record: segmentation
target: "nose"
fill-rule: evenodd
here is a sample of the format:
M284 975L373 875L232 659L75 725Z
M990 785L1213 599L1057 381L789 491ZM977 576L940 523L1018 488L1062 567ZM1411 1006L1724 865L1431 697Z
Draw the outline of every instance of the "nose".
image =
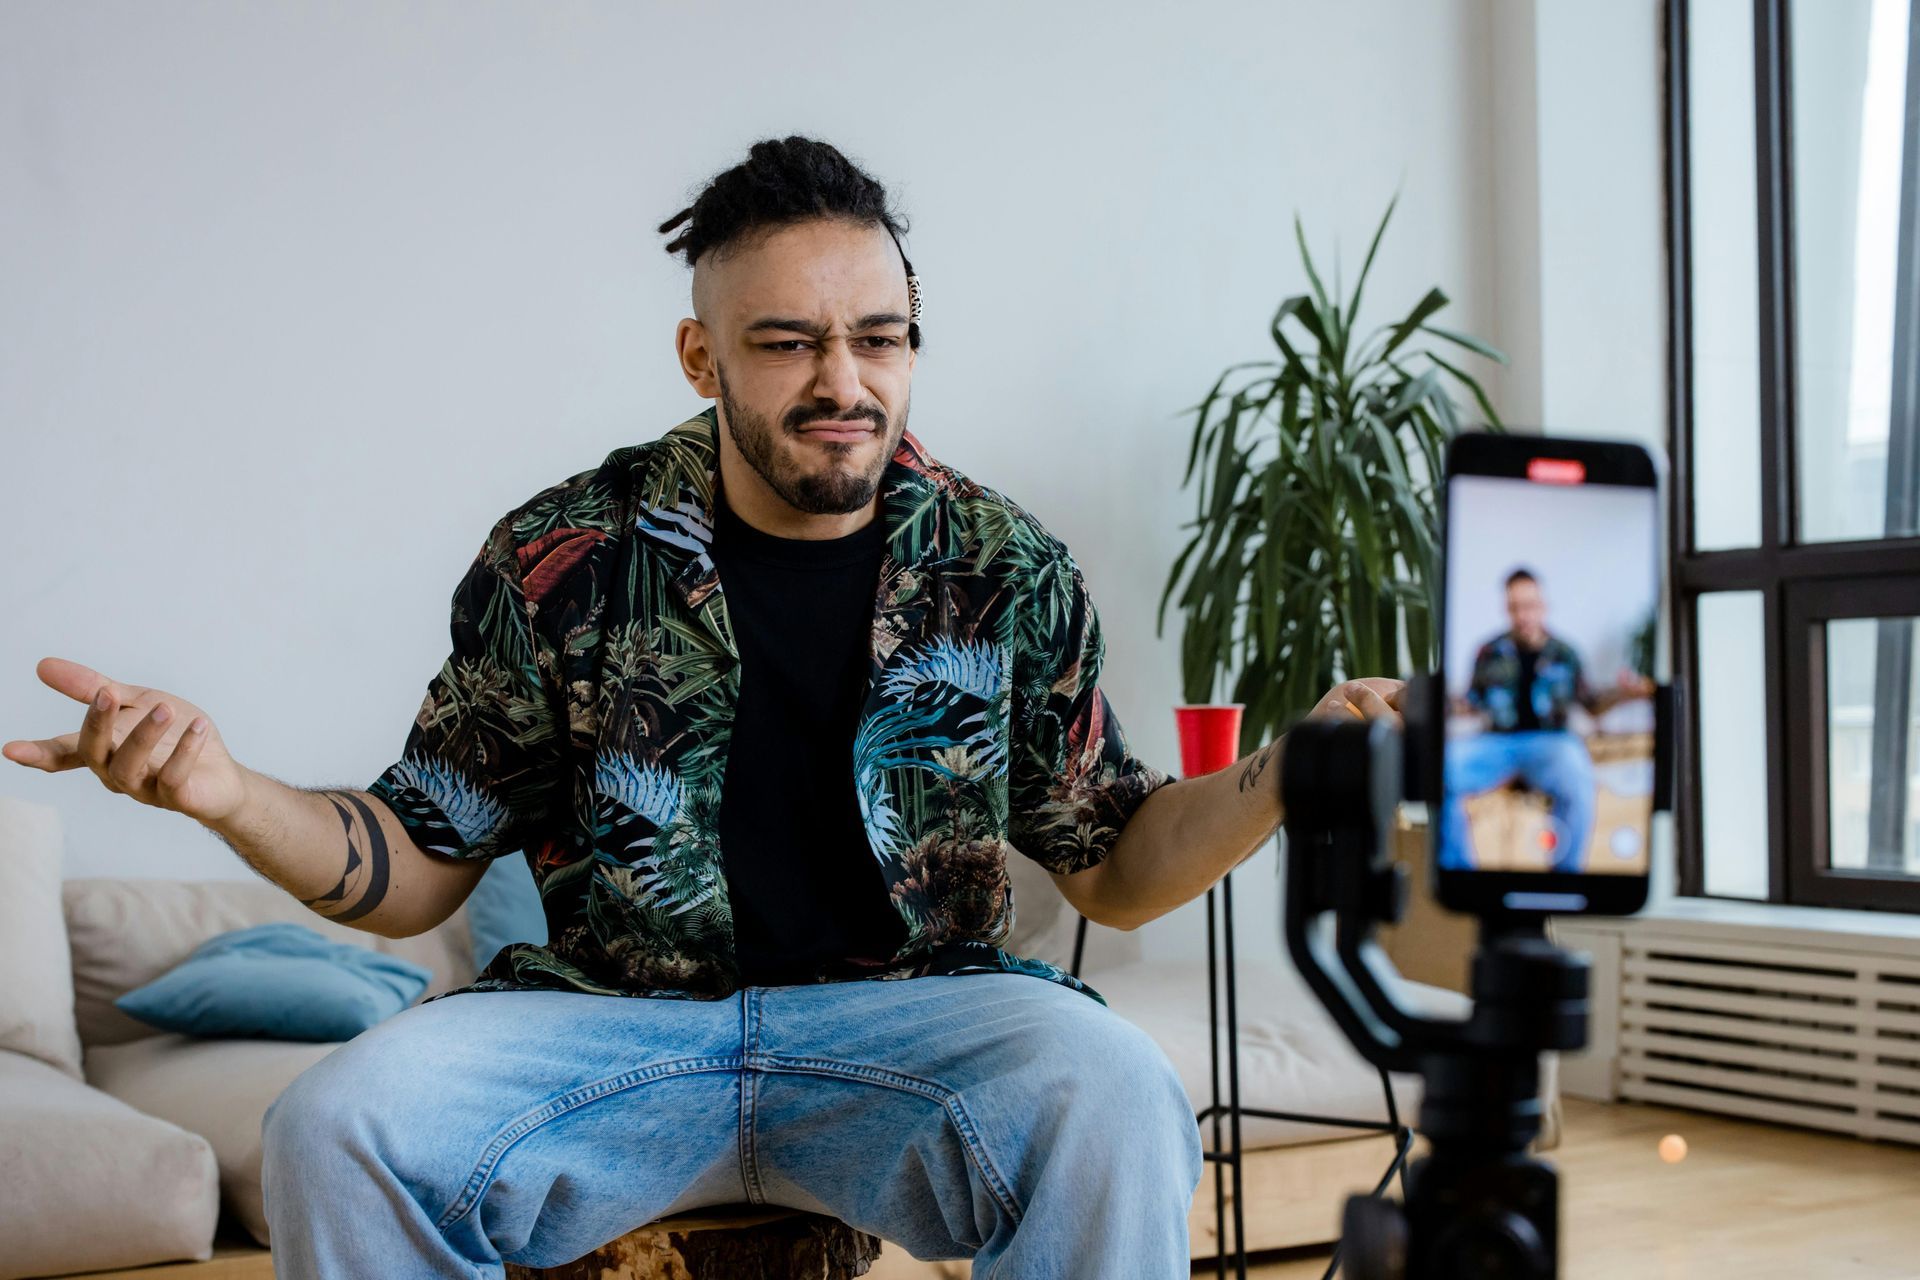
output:
M866 399L857 361L846 341L829 341L821 344L816 364L816 380L812 391L819 400L831 402L843 410L856 406Z

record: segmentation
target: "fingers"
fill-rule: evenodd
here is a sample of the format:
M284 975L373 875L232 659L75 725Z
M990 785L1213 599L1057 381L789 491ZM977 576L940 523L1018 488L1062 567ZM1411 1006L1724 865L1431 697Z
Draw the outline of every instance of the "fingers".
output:
M142 690L137 687L114 681L95 670L82 664L65 659L49 656L36 665L36 673L45 684L78 702L90 702L103 684L109 686L115 699L122 704L131 703Z
M1329 691L1315 707L1311 714L1320 717L1346 718L1358 714L1351 701L1356 682L1343 682Z
M118 703L110 684L97 685L95 692L88 695L90 703L78 734L77 749L81 761L103 778L114 746L113 731L118 716Z
M165 733L172 714L171 709L165 702L157 704L141 719L118 747L113 750L105 775L117 789L136 796L147 784L151 770L152 756Z
M182 790L190 776L207 738L205 717L196 717L176 744L171 754L154 780L159 799L170 808L179 808Z
M1391 705L1395 705L1406 687L1406 682L1395 679L1379 677L1368 677L1357 679L1348 683L1366 686L1379 695Z
M1384 718L1395 724L1402 723L1398 703L1404 693L1404 682L1382 678L1364 678L1348 681L1336 686L1316 706L1311 714L1315 716L1353 717L1365 720Z
M1345 718L1358 714L1351 701L1357 682L1344 682L1331 689L1316 708L1316 714Z
M1372 685L1365 681L1349 682L1348 700L1365 720L1384 719L1396 725L1402 722L1400 715Z
M56 772L78 767L83 763L77 749L78 733L68 733L51 739L41 740L12 740L0 747L0 754L17 763L49 772Z

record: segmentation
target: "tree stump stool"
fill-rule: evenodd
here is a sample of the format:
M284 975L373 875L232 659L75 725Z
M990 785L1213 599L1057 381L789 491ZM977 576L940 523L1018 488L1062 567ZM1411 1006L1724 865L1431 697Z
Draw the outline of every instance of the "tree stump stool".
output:
M741 1205L705 1208L651 1222L572 1262L541 1269L508 1263L504 1269L508 1280L838 1280L865 1275L881 1250L882 1240L832 1218L781 1206Z

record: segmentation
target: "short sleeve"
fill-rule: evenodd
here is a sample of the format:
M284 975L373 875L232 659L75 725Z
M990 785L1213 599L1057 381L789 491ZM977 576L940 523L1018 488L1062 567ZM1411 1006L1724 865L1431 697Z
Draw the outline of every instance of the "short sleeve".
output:
M1468 687L1465 694L1467 702L1475 709L1481 711L1487 710L1487 692L1492 682L1489 667L1492 657L1492 645L1483 645L1476 653Z
M1069 874L1104 862L1130 818L1153 791L1176 780L1172 775L1132 755L1117 714L1098 684L1105 656L1099 621L1079 567L1066 555L1037 575L1034 587L1022 597L1021 607L1030 613L1016 624L1016 637L1026 637L1016 662L1009 791L1008 839L1018 850L1053 873Z
M498 523L453 592L450 624L451 653L431 680L399 759L366 788L391 808L421 849L461 858L492 858L521 849L528 833L547 821L550 800L563 774L565 742L539 658L540 643L528 615L508 522Z
M1574 692L1574 699L1584 707L1591 706L1596 699L1597 692L1590 683L1587 672L1577 651L1571 645L1563 645L1565 659L1571 670L1571 682Z

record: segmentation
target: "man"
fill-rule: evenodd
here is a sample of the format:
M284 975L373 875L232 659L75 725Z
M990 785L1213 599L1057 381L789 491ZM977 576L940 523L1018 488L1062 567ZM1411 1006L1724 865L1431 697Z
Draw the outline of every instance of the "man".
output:
M1546 629L1547 606L1536 575L1525 567L1513 569L1503 584L1510 629L1486 642L1477 650L1464 703L1481 722L1483 734L1451 740L1446 757L1446 791L1441 866L1466 870L1477 860L1465 817L1465 797L1522 780L1549 798L1551 826L1545 839L1552 871L1579 872L1594 821L1595 785L1592 761L1584 741L1567 727L1569 711L1577 703L1595 717L1625 699L1651 695L1651 680L1630 672L1623 673L1618 687L1598 692L1588 685L1577 651Z
M282 1093L264 1123L264 1191L280 1276L497 1276L501 1260L556 1265L667 1212L747 1200L832 1214L928 1258L972 1256L980 1276L1186 1276L1188 1206L1202 1168L1197 1126L1179 1081L1157 1045L1064 971L1000 949L1013 917L1005 857L1033 857L1089 919L1129 930L1195 897L1264 842L1279 822L1277 741L1220 774L1180 782L1133 756L1098 682L1104 643L1078 565L1028 512L937 461L906 428L919 335L918 290L882 187L822 142L764 140L664 227L693 268L693 312L675 335L681 371L715 408L538 494L497 521L453 596L452 653L431 684L400 758L364 791L293 789L237 764L199 707L50 657L41 678L91 707L78 734L6 747L8 758L49 770L88 766L112 790L195 817L318 914L395 938L447 919L494 856L526 848L546 906L551 941L505 947L473 984L410 1008L336 1050ZM1330 693L1320 712L1396 717L1397 681L1351 682Z

